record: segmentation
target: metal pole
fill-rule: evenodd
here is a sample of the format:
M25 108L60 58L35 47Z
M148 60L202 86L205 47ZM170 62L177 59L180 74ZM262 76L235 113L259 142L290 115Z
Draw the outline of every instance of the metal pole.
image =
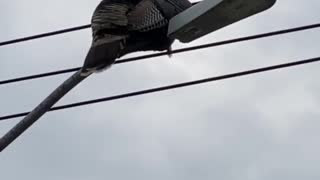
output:
M84 77L80 76L80 70L79 70L69 78L65 81L57 88L46 98L35 108L23 119L17 124L0 139L0 153L25 131L43 115L57 102L73 88L83 80L87 77Z

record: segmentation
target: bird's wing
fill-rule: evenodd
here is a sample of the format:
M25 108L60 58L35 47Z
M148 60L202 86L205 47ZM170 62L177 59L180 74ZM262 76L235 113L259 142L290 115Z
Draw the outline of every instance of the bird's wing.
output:
M136 31L145 32L158 28L165 26L168 22L168 18L167 20L160 11L156 4L151 0L143 0L137 4L128 14L128 29Z
M192 6L192 4L187 0L141 0L128 14L128 26L129 30L137 30L143 32L145 32L166 26L171 18L179 13Z
M127 27L128 23L127 13L129 10L129 4L121 3L115 3L108 1L102 1L98 6L95 11L92 17L92 28L94 38L96 36L95 35L99 34L100 31L105 30L115 30L115 33L119 32L121 28L125 29Z
M158 8L166 18L170 20L173 17L185 10L192 6L192 3L187 0L151 0L156 4Z

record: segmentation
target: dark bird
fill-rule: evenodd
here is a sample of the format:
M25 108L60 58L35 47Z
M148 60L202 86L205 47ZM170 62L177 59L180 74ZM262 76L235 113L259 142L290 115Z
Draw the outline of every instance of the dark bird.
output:
M193 5L187 0L103 0L97 7L93 14L91 23L93 39L92 44L87 55L83 66L81 75L86 76L94 72L101 71L109 67L114 63L116 59L124 55L132 52L152 50L156 51L171 50L171 45L175 39L167 38L168 23L171 18Z

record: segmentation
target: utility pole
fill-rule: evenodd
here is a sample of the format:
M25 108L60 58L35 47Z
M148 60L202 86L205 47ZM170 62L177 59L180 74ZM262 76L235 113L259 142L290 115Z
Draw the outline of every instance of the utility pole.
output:
M82 70L80 70L74 74L69 78L65 81L57 88L46 98L35 108L25 117L9 131L0 139L0 153L32 125L49 110L50 110L53 105L55 104L65 95L72 89L86 78L87 77L80 76L80 71Z

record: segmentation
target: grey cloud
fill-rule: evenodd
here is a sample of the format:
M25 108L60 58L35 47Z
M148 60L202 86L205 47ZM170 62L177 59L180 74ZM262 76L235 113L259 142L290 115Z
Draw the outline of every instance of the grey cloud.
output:
M46 115L4 152L0 155L0 164L1 174L4 179L107 179L282 179L319 179L319 169L317 153L320 147L317 141L319 125L319 105L318 65L314 65L284 70L176 90L50 113ZM63 99L59 104L74 102L162 85L185 81L294 60L318 56L318 31L314 30L290 35L175 55L171 59L165 57L113 67L108 71L92 77L80 85ZM90 31L84 31L12 46L2 47L0 51L0 75L2 79L82 65L82 60L90 43ZM1 13L0 20L9 27L1 33L0 38L4 40L54 29L88 23L92 11L98 1L61 1L47 2L34 0L24 2L16 1L0 2L1 7L7 7ZM282 0L269 11L236 24L187 45L176 43L175 48L204 43L235 37L318 22L318 1ZM0 87L0 115L30 110L69 75ZM0 123L0 134L4 134L16 121ZM9 21L6 17L12 12L16 13ZM42 7L38 12L29 10Z

